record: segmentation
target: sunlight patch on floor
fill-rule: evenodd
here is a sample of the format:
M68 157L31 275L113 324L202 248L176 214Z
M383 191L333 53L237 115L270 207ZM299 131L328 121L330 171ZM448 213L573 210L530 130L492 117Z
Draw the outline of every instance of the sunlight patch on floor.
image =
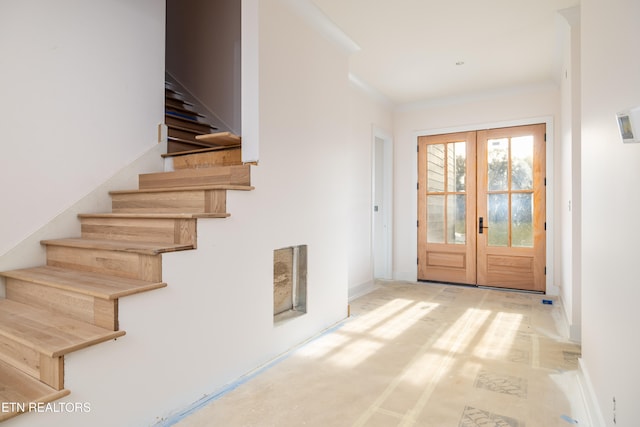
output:
M484 334L483 338L474 348L473 353L475 356L483 358L493 358L505 356L510 352L518 330L520 326L523 315L516 313L512 313L498 312Z
M347 332L362 333L370 329L383 323L388 319L393 317L397 313L401 311L413 303L414 301L405 299L397 298L370 312L356 318L352 321L347 323L342 329Z
M474 308L469 308L457 320L436 342L434 345L435 348L457 353L464 352L491 313L491 310L486 310Z
M433 310L438 307L438 304L423 302L418 302L398 313L383 324L370 332L373 337L387 340L394 339L405 332L424 317L428 315Z

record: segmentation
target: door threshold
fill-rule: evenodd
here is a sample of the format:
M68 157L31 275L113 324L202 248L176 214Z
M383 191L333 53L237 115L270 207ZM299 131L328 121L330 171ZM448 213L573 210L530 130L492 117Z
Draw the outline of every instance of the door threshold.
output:
M508 288L497 287L487 286L481 286L477 285L477 287L481 289L494 290L510 292L522 293L526 293L540 295L544 295L547 293L544 291L537 291L520 289Z
M479 286L475 284L469 284L452 282L438 281L430 280L418 279L417 282L422 283L439 284L444 285L448 285L462 287L467 287L476 288Z

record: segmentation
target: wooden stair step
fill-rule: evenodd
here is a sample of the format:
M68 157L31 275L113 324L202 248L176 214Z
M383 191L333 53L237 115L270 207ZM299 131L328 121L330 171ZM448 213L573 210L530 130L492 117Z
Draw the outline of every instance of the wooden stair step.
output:
M254 190L255 187L248 185L215 184L217 185L193 186L164 188L142 189L120 190L111 191L108 193L112 195L129 194L157 193L164 192L181 192L215 190L226 190L249 191Z
M217 128L207 123L204 123L199 121L186 118L173 116L174 115L165 114L165 123L168 125L173 125L181 127L185 129L192 130L196 132L205 133L209 133Z
M103 342L115 339L124 335L125 331L114 331L103 328L46 310L41 309L6 299L0 299L0 359L13 366L36 378L57 390L62 390L64 381L64 355Z
M170 136L174 136L171 133L175 131L179 134L174 135L180 137L179 131L185 133L185 136L181 136L185 139L189 137L208 133L206 132L199 131L192 128L171 123L166 123L168 130Z
M188 145L192 148L194 147L192 146L199 146L202 144L197 142L197 140L195 140L195 135L193 139L186 139L172 136L168 136L168 141L171 143L180 143ZM209 148L208 146L204 148Z
M228 185L210 185L206 186L184 187L115 191L110 192L112 199L112 212L117 213L170 213L174 212L187 213L226 213L226 196L227 190L237 190L244 191L253 190L252 186Z
M170 252L193 249L193 245L185 244L166 244L151 242L139 242L112 240L100 240L77 238L70 238L66 239L62 239L44 240L40 243L47 246L56 246L72 248L89 249L102 250L132 253L147 255L157 255Z
M199 123L208 123L204 121L200 122L201 119L205 119L205 116L199 113L185 109L173 107L165 107L165 115L178 118L182 118L195 121Z
M233 146L221 146L209 147L187 151L161 154L161 157L166 158L182 156L191 155L204 154L212 152L221 151L235 151L241 148L240 144Z
M241 144L241 137L230 132L216 132L218 133L213 133L201 135L195 137L198 141L210 143L216 145L224 146L235 145Z
M218 147L214 149L191 150L174 153L168 153L162 157L168 158L172 158L173 170L186 169L206 168L220 166L242 165L242 151L240 146L234 147Z
M230 132L218 132L195 136L197 140L203 142L207 142L216 145L237 145L242 143L242 138Z
M67 389L57 390L43 383L10 365L5 363L0 360L0 405L5 404L7 410L0 411L0 422L4 421L17 415L23 413L23 409L28 412L30 403L48 403L57 400L70 394Z
M191 140L182 138L177 138L172 136L168 136L167 152L169 155L180 154L186 152L190 152L204 149L215 148L223 148L225 147L212 146L207 143L202 143L195 140L196 139ZM240 153L237 157L240 158Z
M110 240L141 241L159 243L183 244L191 245L195 248L197 244L196 218L190 217L179 218L175 216L151 216L137 215L133 216L95 215L79 215L81 223L81 238L86 239Z
M185 105L173 105L165 104L165 114L184 114L191 117L196 117L205 118L204 115L194 110L189 108Z
M178 126L182 126L188 129L201 128L206 131L215 127L205 121L201 121L195 114L188 114L189 117L186 118L187 114L183 115L167 110L165 113L165 119L175 119L171 122L167 122L167 124L174 124Z
M140 213L142 214L134 213L93 213L91 214L79 214L78 217L83 218L158 218L181 219L197 219L220 218L225 218L230 217L230 213L155 213Z
M194 249L194 245L105 240L95 240L78 238L72 239L46 240L42 242L46 247L48 266L113 275L119 277L136 279L154 282L162 281L162 259L161 254L176 251Z
M185 151L202 148L208 148L213 146L209 143L197 141L193 135L193 139L188 139L191 137L179 137L168 135L168 142L172 149L176 151L175 147L179 147L181 151Z
M239 185L250 185L250 165L238 165L236 166L222 166L206 168L192 169L183 169L170 172L152 173L139 175L139 189L166 188L196 186L222 184Z
M118 318L118 299L125 296L161 288L167 285L162 282L151 282L127 278L120 278L115 276L47 266L16 270L0 273L6 280L6 298L10 300L47 310L104 328L115 331L119 329Z
M173 99L183 101L187 101L185 94L175 89L171 88L166 88L165 86L165 99Z
M25 282L30 282L44 286L108 300L114 300L123 297L166 287L166 282L152 282L134 279L119 278L109 275L67 269L47 266L40 266L31 268L15 270L0 273L0 276Z
M188 109L189 111L193 111L194 105L194 104L186 100L175 99L171 98L165 97L165 107L180 107Z
M51 357L62 356L98 343L108 341L125 335L125 331L111 331L101 328L41 309L5 299L0 299L0 336L6 337Z

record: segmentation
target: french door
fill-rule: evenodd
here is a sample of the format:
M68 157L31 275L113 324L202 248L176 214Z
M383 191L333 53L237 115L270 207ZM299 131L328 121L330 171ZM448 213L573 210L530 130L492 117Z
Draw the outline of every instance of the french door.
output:
M545 291L545 124L419 137L418 151L418 280L425 280L539 291Z

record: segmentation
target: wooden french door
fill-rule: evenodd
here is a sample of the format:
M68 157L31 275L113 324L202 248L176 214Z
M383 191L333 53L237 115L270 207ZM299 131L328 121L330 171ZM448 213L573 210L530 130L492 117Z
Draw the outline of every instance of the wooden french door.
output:
M418 280L425 280L539 291L545 291L545 124L420 137L418 149Z
M471 284L476 284L476 245L475 222L476 188L476 132L461 133L420 137L418 149L418 171L419 175L418 192L418 279L427 280Z

